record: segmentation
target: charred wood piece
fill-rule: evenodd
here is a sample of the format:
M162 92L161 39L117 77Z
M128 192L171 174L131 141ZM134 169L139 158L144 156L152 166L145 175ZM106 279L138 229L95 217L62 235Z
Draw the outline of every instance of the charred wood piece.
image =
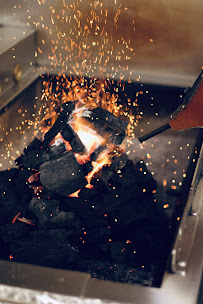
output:
M126 154L124 153L119 154L121 155L116 155L112 157L112 162L110 166L111 171L112 170L116 170L124 168L126 164L128 159Z
M87 161L87 162L81 165L86 176L87 174L88 176L88 172L89 174L93 169L93 167L91 161Z
M87 230L87 235L86 233L85 241L91 244L92 243L99 244L104 242L104 243L108 242L108 238L109 239L111 234L111 230L108 225L102 225L98 227L94 227L89 230Z
M18 158L16 159L15 163L19 166L24 168L25 170L26 168L33 169L37 169L38 167L43 161L42 157L44 153L44 150L40 149L33 149L35 150L31 150L24 155L22 155Z
M67 102L62 105L62 110L54 124L49 131L45 134L43 143L42 144L42 148L46 148L49 144L55 137L59 132L61 132L66 125L69 119L71 114L75 107L75 102Z
M33 230L33 226L29 225L26 224L20 221L16 221L15 223L11 223L1 226L0 227L0 238L2 238L6 244L8 244L14 240L18 239L19 238L23 238L26 234L32 230Z
M43 199L33 198L30 203L29 206L29 211L31 211L38 219L41 226L47 228L55 228L72 227L74 226L74 222L75 216L73 212L64 212L59 210L59 201L55 200L47 200Z
M5 244L4 240L0 238L0 259L3 260L9 260L9 257L11 253L10 254L10 250L9 247Z
M98 192L103 191L108 192L110 189L110 180L114 174L114 173L107 164L106 166L103 166L103 168L94 174L94 175L91 181L91 185L93 185Z
M62 153L66 151L66 148L64 143L60 143L59 145L55 145L55 144L47 148L46 150L42 149L36 149L30 150L16 160L16 164L24 168L27 168L28 170L33 169L38 170L40 165L44 162L55 159L59 158Z
M60 158L60 154L61 154L66 151L66 148L64 142L62 140L62 138L60 142L59 140L57 144L52 144L54 145L50 146L48 151L50 156L50 159L54 159L56 157L54 156L59 156Z
M97 197L99 194L94 188L92 189L87 188L85 187L84 189L83 187L79 193L79 197L83 199L89 200L93 200L92 199Z
M61 130L61 134L64 139L65 140L69 142L71 146L73 151L76 153L82 154L86 152L86 151L85 147L77 134L69 124L66 124L62 131Z
M99 158L100 153L102 153L107 147L107 145L100 145L91 155L90 157L91 161L97 161L98 156Z
M22 211L25 207L26 209L29 202L32 198L34 194L34 190L32 189L28 180L28 178L34 173L32 172L34 171L23 168L22 167L20 171L19 169L19 173L16 180L16 190L18 194L19 200L18 204L14 207L10 216L10 220L11 222L15 222L18 216Z
M34 139L23 151L24 153L19 157L15 160L16 165L21 166L25 168L31 168L35 169L38 166L39 160L44 152L41 148L43 142L39 139L38 138L34 138Z
M25 168L21 168L21 170L19 170L19 173L16 180L16 191L17 191L20 198L22 198L25 194L29 196L33 196L33 190L29 187L29 183L28 179L33 173L33 171Z
M67 196L84 187L87 183L82 167L77 161L72 151L68 151L63 153L59 159L55 160L51 160L43 163L40 167L40 180L47 189L56 193L63 196Z
M66 229L47 229L45 230L40 230L32 231L24 238L13 241L10 246L11 251L14 257L16 262L21 262L34 264L43 266L54 267L59 267L63 268L67 264L73 262L77 258L78 254L76 249L71 246L68 242L68 238L69 234Z
M79 137L75 132L75 137L71 140L70 144L72 148L73 152L80 154L82 154L86 153L86 149Z
M117 227L121 226L123 230L123 233L126 229L126 234L125 237L128 238L130 233L126 227L132 227L128 225L134 225L134 226L145 220L150 220L152 217L152 221L154 220L153 218L155 214L153 209L157 207L154 203L152 194L147 196L147 197L139 201L133 198L120 205L119 204L119 209L115 209L110 211L112 217L117 219L117 222L114 223L113 227L117 226ZM123 229L123 228L125 225L125 229Z
M70 212L73 212L79 217L81 221L83 217L87 219L89 215L90 216L95 214L95 208L91 207L93 206L93 203L90 201L81 197L69 197L59 201L62 203L60 206L62 210Z
M33 138L35 139L25 148L24 149L23 151L25 154L32 150L39 149L41 148L43 142L41 142L43 141L37 138Z
M138 162L135 166L132 161L128 160L125 166L121 169L114 171L114 173L110 180L111 184L118 188L123 189L132 189L132 191L136 193L136 197L139 198L139 194L144 196L149 193L156 189L156 182L153 177L151 173L148 170L146 166L143 161Z
M99 135L103 137L107 137L108 142L119 145L121 144L125 136L125 132L127 128L128 122L119 118L115 116L111 113L103 108L98 107L93 109L89 115L90 116L84 117L91 123L92 123L95 129L98 133Z
M2 171L0 173L0 225L2 225L8 222L9 221L9 217L18 204L19 200L18 193L16 189L16 179L18 175L19 171L18 169L12 169L8 170Z

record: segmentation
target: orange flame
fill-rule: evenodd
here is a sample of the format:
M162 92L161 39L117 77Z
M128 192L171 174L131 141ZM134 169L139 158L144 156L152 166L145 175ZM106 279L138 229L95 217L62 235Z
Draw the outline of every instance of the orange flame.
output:
M79 197L79 193L81 189L80 189L75 192L69 195L69 197Z
M91 128L91 123L87 122L87 120L83 118L85 110L88 113L89 110L85 107L83 102L80 100L76 105L76 107L72 114L72 117L69 123L79 137L83 144L86 148L87 154L82 155L75 153L75 157L80 164L84 164L86 162L90 160L90 155L101 145L105 145L106 139L98 135L96 131ZM93 169L86 177L88 183L87 187L91 187L90 183L92 178L95 173L105 165L111 163L111 158L109 155L110 151L111 150L107 149L101 153L100 153L99 157L96 162L92 162ZM71 146L68 142L64 140L60 133L55 137L55 139L49 144L52 145L55 143L57 139L62 139L64 142L68 151L72 150ZM79 190L74 193L68 196L73 197L78 197ZM49 127L43 130L48 132ZM52 118L53 123L55 119L55 115L53 120Z
M74 130L75 130L88 151L88 157L86 156L85 160L86 159L101 145L103 145L106 141L107 140L98 135L96 131L95 131L90 127L89 126L86 120L82 117L83 113L82 112L84 108L83 106L83 108L77 110L72 126L73 125ZM86 177L89 187L91 187L90 183L92 178L97 171L103 167L103 166L111 163L111 159L109 155L109 149L107 149L101 153L100 154L96 162L92 162L93 168L93 169ZM84 157L80 157L76 159L80 162L84 161Z
M100 170L103 166L111 163L111 160L109 156L109 150L105 150L107 151L102 152L97 160L97 162L92 162L93 168L93 170L88 174L86 178L88 182L89 185L90 183L92 178L96 172Z
M91 154L97 148L102 144L103 144L105 140L94 131L91 127L91 125L89 128L88 122L83 117L83 112L86 111L88 112L88 109L84 107L84 105L79 102L76 106L76 109L72 119L71 123L70 123L76 133L77 133L89 154Z

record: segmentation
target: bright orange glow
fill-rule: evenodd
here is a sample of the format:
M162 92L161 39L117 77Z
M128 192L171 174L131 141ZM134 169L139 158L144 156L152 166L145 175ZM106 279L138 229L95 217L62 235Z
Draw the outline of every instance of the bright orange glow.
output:
M72 148L69 142L63 139L64 142L66 147L67 151L71 151L72 149ZM62 139L62 136L61 137Z
M85 154L81 155L76 153L75 156L78 162L78 163L83 164L84 164L88 161L90 161L90 155L89 154Z
M18 218L20 216L21 212L20 212L13 218L12 223L16 223L15 222Z
M165 209L169 207L169 204L166 204L162 207Z
M102 152L97 160L97 162L92 162L93 168L93 170L88 174L86 178L88 182L89 185L90 183L92 178L96 172L100 170L103 166L111 163L111 160L109 156L109 152L107 149L106 151Z
M77 110L76 111L73 116L74 116L72 122L71 120L71 125L80 138L85 147L86 147L87 153L86 155L81 155L77 154L75 155L79 163L83 164L84 163L89 160L90 160L90 155L101 145L105 143L105 139L104 139L95 132L91 127L91 125L89 128L88 122L82 117L84 108L85 107L77 108L77 104L76 106ZM107 148L104 152L100 153L100 154L96 162L92 162L93 168L93 169L86 177L89 187L91 187L90 183L92 178L95 173L105 165L111 163L111 159L109 156L109 151Z
M92 189L93 187L93 185L89 184L88 184L84 187L87 188Z
M89 128L85 128L78 131L78 135L85 146L88 152L91 153L89 152L93 151L100 146L103 140L103 139L90 129Z
M75 192L69 195L69 197L79 197L79 193L81 189L80 189Z
M76 110L73 116L73 119L70 123L76 133L77 133L83 144L86 148L88 152L88 154L91 154L97 148L102 144L103 144L105 140L94 131L91 127L91 125L89 128L88 122L82 117L83 115L83 111L88 111L87 109L81 106L79 109L80 104L79 102L76 106Z
M71 118L69 122L70 125L77 134L82 142L86 149L87 153L82 155L75 153L75 157L80 164L84 164L85 162L90 161L90 155L101 145L105 145L106 139L99 136L95 130L91 127L91 123L89 123L85 118L84 120L83 116L88 115L89 111L84 105L83 101L79 101L76 105ZM93 169L86 177L88 184L86 187L93 188L90 184L92 178L95 173L100 170L103 166L111 163L110 149L106 148L106 150L100 153L98 157L96 162L92 162ZM69 142L64 140L59 132L57 135L49 145L57 144L57 140L62 140L65 144L68 151L72 150L71 146ZM78 197L79 190L72 194L68 197ZM51 127L47 127L44 131L48 131Z
M35 225L32 221L32 220L24 218L25 217L19 218L18 216L18 220L27 224L35 226Z

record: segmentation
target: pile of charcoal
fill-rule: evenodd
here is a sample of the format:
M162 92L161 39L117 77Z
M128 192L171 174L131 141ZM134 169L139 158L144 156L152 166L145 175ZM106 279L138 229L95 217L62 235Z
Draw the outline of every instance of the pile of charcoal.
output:
M43 141L36 138L24 149L24 153L15 161L19 167L0 172L0 258L20 262L52 267L85 271L94 260L97 266L108 263L115 265L119 263L129 265L162 259L166 251L168 228L167 219L158 209L154 197L156 182L142 160L135 164L127 158L125 153L116 154L112 158L112 164L103 166L91 179L91 187L87 187L87 174L93 170L92 161L96 159L102 149L98 149L93 153L88 161L81 165L75 157L75 153L84 153L85 148L81 141L68 122L69 117L75 108L74 103L70 102L63 105L57 120L52 127L45 135ZM91 111L91 117L86 117L103 137L107 133L109 142L119 145L123 140L127 123L103 109L97 108ZM65 143L49 145L52 141L59 132L70 144L73 150L67 151ZM69 196L78 190L78 197ZM80 268L84 264L84 269Z

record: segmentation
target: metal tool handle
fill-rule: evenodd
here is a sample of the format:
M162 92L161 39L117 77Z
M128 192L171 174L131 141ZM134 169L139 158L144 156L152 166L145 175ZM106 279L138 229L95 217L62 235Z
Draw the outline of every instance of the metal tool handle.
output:
M165 131L170 128L171 128L170 124L168 123L163 126L149 133L144 136L140 137L139 140L142 144L143 141L145 141L150 138L155 136L156 135L157 135Z

